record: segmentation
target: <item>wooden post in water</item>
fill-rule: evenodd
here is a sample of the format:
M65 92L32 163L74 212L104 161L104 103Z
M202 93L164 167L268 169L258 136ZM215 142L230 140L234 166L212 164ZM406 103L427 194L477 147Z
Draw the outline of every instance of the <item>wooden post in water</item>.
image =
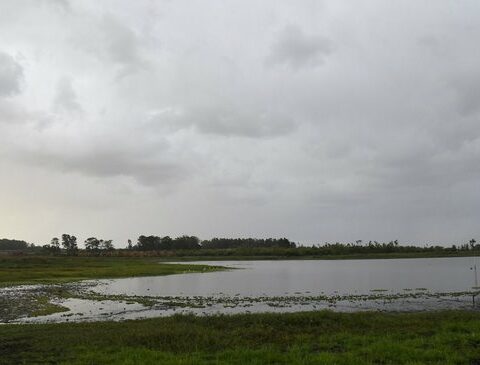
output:
M477 290L479 289L478 284L477 267L476 262L477 264L476 246L476 244L475 246L476 241L475 239L471 239L469 243L470 243L470 246L473 251L474 263L473 267L474 275L474 282L475 286L474 289ZM473 307L475 307L475 298L480 292L476 291L478 292L472 294L472 297Z
M478 284L477 269L476 260L476 253L474 250L474 264L473 266L474 276L475 290L479 289L478 288Z
M476 241L475 239L471 239L469 243L470 243L470 246L473 251L474 262L473 269L474 273L474 277L475 289L479 288L478 287L478 281L476 259L477 259L475 243L476 243Z

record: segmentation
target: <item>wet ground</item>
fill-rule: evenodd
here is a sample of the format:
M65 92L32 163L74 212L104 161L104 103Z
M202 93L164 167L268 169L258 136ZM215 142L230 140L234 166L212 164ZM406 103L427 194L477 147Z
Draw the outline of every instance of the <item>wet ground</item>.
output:
M265 312L289 312L327 309L344 312L363 311L426 311L452 309L477 309L473 299L478 290L469 286L471 279L467 259L463 258L444 259L327 261L284 261L226 262L221 265L244 269L200 274L184 274L167 276L88 281L71 284L53 285L19 286L0 289L0 323L29 323L139 319L185 313L201 315Z
M249 297L237 295L233 296L220 294L213 296L149 296L105 295L99 294L94 290L96 285L93 281L80 284L72 285L26 286L3 289L0 298L0 322L5 323L35 323L81 321L118 320L149 318L184 313L203 315L266 312L289 312L328 309L342 312L365 311L426 311L452 309L480 309L473 302L474 291L441 293L420 289L406 289L399 293L380 291L373 291L368 294L340 294L328 295L303 292L287 293L282 296L261 296Z

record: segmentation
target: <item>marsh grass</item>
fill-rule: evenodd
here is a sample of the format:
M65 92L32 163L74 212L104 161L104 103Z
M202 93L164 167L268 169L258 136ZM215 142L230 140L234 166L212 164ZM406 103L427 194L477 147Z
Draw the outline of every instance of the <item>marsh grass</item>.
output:
M29 325L5 325L0 328L0 364L45 363L86 364L298 364L476 364L480 359L480 314L475 312L395 313L355 313L345 314L321 311L317 312L284 314L261 314L205 317L181 316L136 321Z
M202 265L161 263L155 258L107 257L58 257L26 256L22 257L8 256L0 256L0 286L27 284L48 284L69 282L88 279L114 278L165 275L189 272L206 272L222 269L219 267Z
M32 299L33 308L29 314L30 317L46 316L55 313L64 312L68 312L69 308L53 303L51 303L51 297L43 295L45 296L39 296Z

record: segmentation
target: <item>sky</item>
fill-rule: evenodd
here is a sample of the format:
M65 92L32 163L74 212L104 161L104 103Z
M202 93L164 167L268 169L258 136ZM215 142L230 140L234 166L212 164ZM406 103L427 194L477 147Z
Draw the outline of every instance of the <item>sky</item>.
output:
M78 236L80 242L91 236L113 240L118 248L142 234L164 236L195 235L203 239L214 237L285 237L305 245L340 241L371 240L421 244L458 244L480 236L480 1L472 0L347 1L343 0L153 0L4 0L0 2L0 237L17 238L44 245L64 232Z

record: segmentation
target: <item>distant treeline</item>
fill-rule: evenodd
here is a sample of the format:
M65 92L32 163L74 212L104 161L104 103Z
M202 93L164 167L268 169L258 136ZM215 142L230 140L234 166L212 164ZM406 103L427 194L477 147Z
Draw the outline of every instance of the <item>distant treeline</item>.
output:
M223 250L276 249L281 249L285 252L290 251L308 252L315 255L334 255L357 254L380 253L430 252L434 251L451 252L475 250L480 250L480 245L473 239L466 243L459 245L453 245L449 247L434 245L427 245L422 247L413 245L402 245L396 240L382 243L375 241L364 242L360 240L350 243L326 243L322 245L314 245L310 247L303 247L285 238L276 239L276 238L259 239L255 238L215 238L201 241L197 236L182 236L177 238L153 236L142 236L138 238L136 245L129 239L127 249L135 251L159 251L192 250L200 250L204 251Z
M353 256L364 257L377 257L383 255L388 257L397 255L401 257L430 256L446 256L467 253L476 250L480 251L480 247L474 239L464 244L447 247L435 245L427 245L423 247L412 245L402 245L396 240L382 243L375 241L364 242L359 240L353 243L326 243L322 245L315 245L308 247L299 246L286 239L230 239L216 238L200 242L194 237L190 240L197 243L189 247L183 246L181 249L173 243L168 246L162 246L162 239L151 235L150 238L140 238L137 245L130 245L130 251L156 256L201 257L331 257ZM158 249L148 249L155 246L145 245L145 242L156 242ZM169 237L163 242L170 242Z
M468 243L447 247L435 245L426 245L422 247L411 245L402 245L396 240L388 242L369 241L367 244L360 240L353 243L326 243L323 245L315 245L310 249L320 255L340 255L359 254L382 253L415 253L442 252L449 253L447 252L467 251L476 249L480 249L480 245L476 245L476 241L473 239Z
M201 247L200 241L198 237L194 236L189 236L185 235L174 239L168 236L163 237L155 236L147 236L141 235L135 245L129 240L127 248L131 250L148 251L180 250L189 249L200 249Z
M34 247L34 245L26 242L22 240L7 239L3 238L4 239L0 239L0 250L23 250Z
M201 242L201 247L207 249L224 249L251 248L296 248L297 245L285 238L278 239L272 238L265 239L245 238L239 238L235 239L227 238L214 238L210 240L205 240Z
M265 239L251 238L215 238L201 241L198 237L185 235L175 238L167 236L162 237L153 235L147 236L143 235L139 236L135 244L129 239L127 249L115 249L112 240L98 239L92 236L84 241L85 249L80 249L77 244L77 239L74 235L62 234L61 239L53 238L50 243L41 247L18 240L0 239L0 250L15 251L37 251L41 250L45 253L60 255L76 255L80 254L95 255L130 255L136 252L140 255L171 256L259 256L279 257L288 256L298 257L307 256L315 257L330 256L344 256L355 255L362 256L387 254L410 255L453 255L467 253L471 251L480 251L480 245L473 239L466 243L448 247L433 245L420 246L399 244L397 240L386 242L369 241L365 242L360 240L348 243L328 243L306 247L297 244L285 238L269 238Z
M285 238L277 239L273 238L261 239L248 238L244 239L240 238L236 239L228 238L214 238L210 240L200 241L198 237L194 236L183 236L172 239L171 237L145 236L141 235L134 246L130 240L127 249L143 251L168 250L178 250L213 249L228 249L251 248L295 248L296 244Z

